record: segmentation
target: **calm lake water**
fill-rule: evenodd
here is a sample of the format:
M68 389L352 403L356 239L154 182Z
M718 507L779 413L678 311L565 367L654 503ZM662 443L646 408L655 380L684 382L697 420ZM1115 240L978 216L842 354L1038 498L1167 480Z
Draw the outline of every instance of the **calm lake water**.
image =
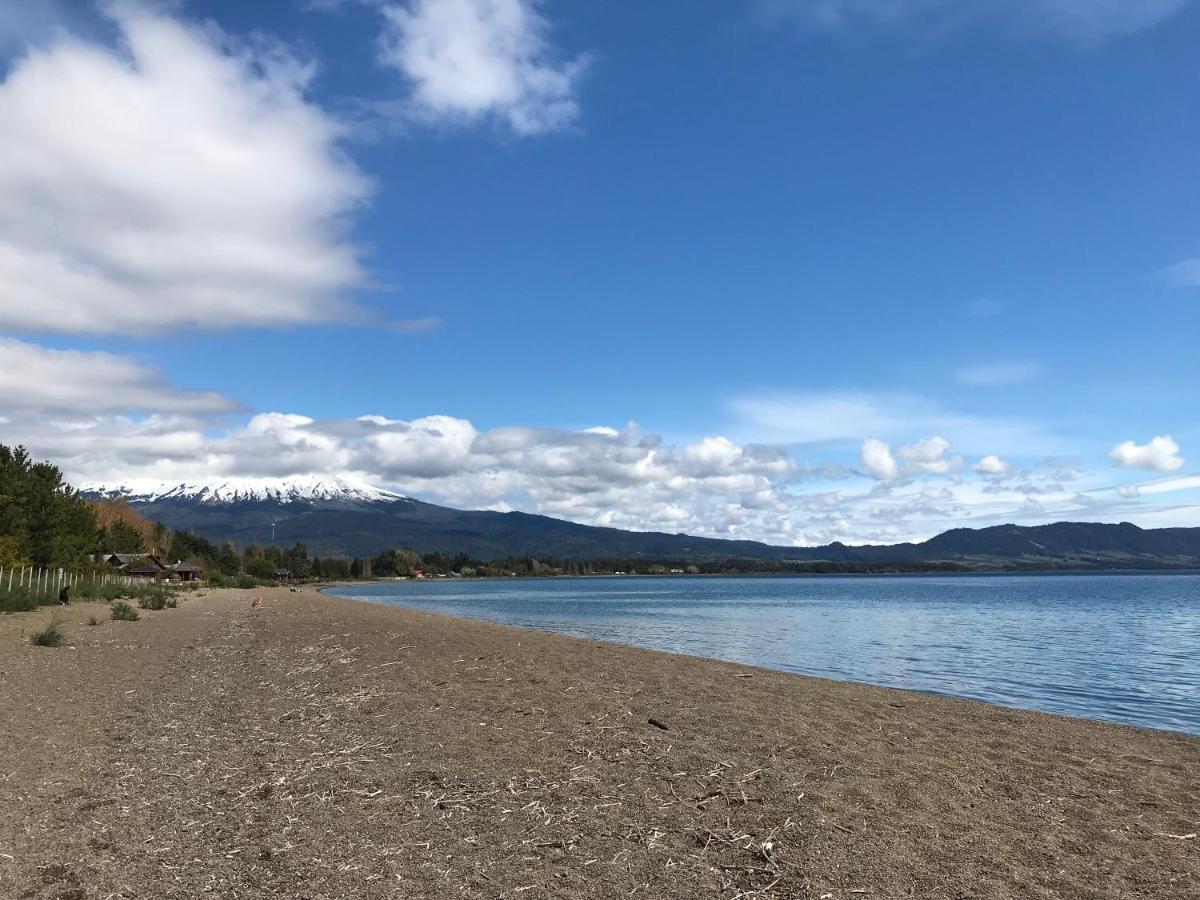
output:
M1189 574L1113 575L827 577L626 577L529 580L396 582L338 588L333 593L377 602L813 675L978 699L1011 706L1200 734L1200 576Z

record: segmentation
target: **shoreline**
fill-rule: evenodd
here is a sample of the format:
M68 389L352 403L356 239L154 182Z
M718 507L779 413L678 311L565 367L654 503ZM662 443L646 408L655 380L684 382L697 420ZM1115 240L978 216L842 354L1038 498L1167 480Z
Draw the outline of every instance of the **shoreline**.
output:
M0 789L0 895L39 898L246 896L310 897L822 897L1183 897L1200 895L1200 784L1200 738L677 655L338 597L308 588L211 589L181 596L179 609L142 613L141 622L83 623L107 607L89 603L0 617L0 749L7 762ZM31 648L25 636L57 615L65 623L68 647Z
M370 584L472 581L549 581L569 579L606 579L767 578L827 579L865 578L979 577L1012 577L1031 576L1046 577L1069 576L1116 576L1183 575L1200 576L1200 568L1139 568L1117 569L1083 568L1079 569L1050 569L882 572L747 572L681 573L587 574L453 576L426 576L420 579L409 576L364 579L336 583L345 585ZM324 589L326 582L308 582L306 586Z
M833 673L789 667L781 662L753 662L678 649L665 649L654 644L604 637L596 638L584 633L490 619L476 613L478 609L452 612L407 604L407 592L365 594L337 593L341 589L372 585L409 584L419 593L422 585L461 581L503 582L509 580L536 581L540 578L514 579L494 578L472 579L430 579L426 578L350 582L315 585L318 592L324 595L484 624L496 624L538 634L550 634L585 640L595 640L610 645L753 667L803 678L814 678L834 682L905 691L936 697L988 704L999 708L1058 716L1085 722L1103 723L1200 738L1200 730L1193 724L1190 729L1182 722L1171 722L1175 727L1165 724L1093 715L1086 712L1024 705L981 692L973 694L922 686L918 684L867 680L851 672ZM559 579L566 578L584 580L626 578L655 578L671 576L638 576L552 576Z

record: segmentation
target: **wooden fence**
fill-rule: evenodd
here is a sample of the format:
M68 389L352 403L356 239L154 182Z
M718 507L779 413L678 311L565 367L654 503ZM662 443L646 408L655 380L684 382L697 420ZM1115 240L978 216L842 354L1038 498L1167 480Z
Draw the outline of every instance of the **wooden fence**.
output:
M37 596L54 596L65 586L73 587L84 581L96 584L111 584L132 585L137 579L124 575L92 572L88 573L71 572L62 568L55 569L37 568L32 566L14 567L0 567L0 590L10 591L14 589L27 590Z

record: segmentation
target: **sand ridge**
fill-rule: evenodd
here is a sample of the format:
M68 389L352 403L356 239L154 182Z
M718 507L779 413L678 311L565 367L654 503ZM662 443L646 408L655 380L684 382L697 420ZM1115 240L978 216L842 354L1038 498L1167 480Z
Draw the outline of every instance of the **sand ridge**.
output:
M326 596L307 590L213 590L185 596L177 610L143 611L139 623L111 622L100 603L0 617L0 898L421 898L644 897L785 898L1200 897L1200 809L1200 739L793 675L486 624ZM69 647L32 648L26 635L56 615L68 630Z

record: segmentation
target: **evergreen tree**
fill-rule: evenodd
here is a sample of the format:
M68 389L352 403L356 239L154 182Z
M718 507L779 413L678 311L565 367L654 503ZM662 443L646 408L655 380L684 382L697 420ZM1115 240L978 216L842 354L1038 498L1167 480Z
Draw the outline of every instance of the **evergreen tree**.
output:
M102 534L101 543L106 551L112 553L141 553L148 552L148 548L141 533L132 526L123 521L116 521Z
M220 551L217 560L217 567L222 574L229 576L235 575L240 573L242 566L241 560L232 541L224 543Z
M34 463L25 448L0 445L0 555L6 557L9 564L23 562L45 567L78 565L85 555L94 548L98 537L95 514L63 479L60 469L47 462Z

